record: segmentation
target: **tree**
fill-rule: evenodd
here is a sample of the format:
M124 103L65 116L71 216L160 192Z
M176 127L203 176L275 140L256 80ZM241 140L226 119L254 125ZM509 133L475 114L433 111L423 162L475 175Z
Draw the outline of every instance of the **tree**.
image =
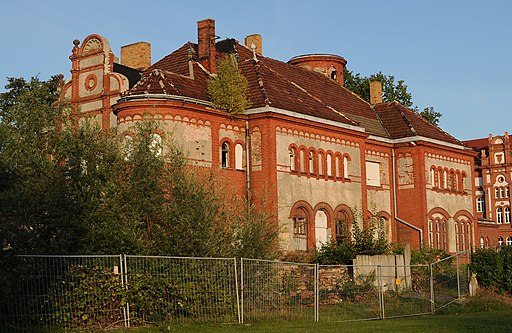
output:
M251 103L247 96L248 83L246 78L241 74L235 57L232 54L220 61L217 67L218 71L217 75L212 76L208 82L208 92L212 100L212 106L219 109L235 114L239 113L250 107Z
M398 80L395 84L395 77L391 75L385 75L380 72L367 77L363 76L359 73L353 73L352 71L345 69L344 72L344 83L346 88L352 91L368 102L370 101L370 81L377 81L382 82L383 88L383 102L389 102L396 101L420 115L432 124L437 125L442 114L442 113L435 111L433 107L426 107L423 111L419 111L419 109L412 101L412 95L407 91L407 86L403 80Z
M172 141L172 133L166 133L167 139L161 142L154 140L154 135L161 132L156 123L145 120L132 129L134 135L128 147L122 145L115 131L102 131L95 124L83 119L78 123L69 117L70 109L65 103L57 103L58 90L53 81L41 82L36 78L28 82L21 79L11 79L7 92L0 96L2 119L0 123L0 179L5 185L0 190L0 242L4 253L52 253L56 254L85 253L93 254L104 253L205 256L232 256L242 254L255 257L271 257L276 255L278 235L271 215L251 209L247 211L244 199L226 200L234 195L220 185L216 175L207 170L190 167L181 150Z

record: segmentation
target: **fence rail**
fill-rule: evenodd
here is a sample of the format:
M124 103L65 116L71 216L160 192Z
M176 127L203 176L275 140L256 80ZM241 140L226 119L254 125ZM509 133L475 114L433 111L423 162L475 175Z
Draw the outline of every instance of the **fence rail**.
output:
M397 265L393 266L371 265L322 265L240 258L194 258L117 255L113 256L28 256L0 257L0 332L32 332L34 328L101 329L147 325L151 323L175 321L213 321L237 323L271 319L300 319L320 321L337 321L381 319L432 313L468 293L469 274L468 270L469 252L465 252L428 265Z

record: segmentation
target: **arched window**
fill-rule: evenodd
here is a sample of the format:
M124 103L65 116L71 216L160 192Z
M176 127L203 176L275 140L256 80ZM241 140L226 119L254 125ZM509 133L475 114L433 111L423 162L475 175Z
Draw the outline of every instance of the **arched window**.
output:
M347 156L344 156L343 159L343 177L344 179L348 179L349 174L348 171L348 164L349 160Z
M495 198L499 198L499 188L495 188Z
M503 222L503 209L500 207L498 207L496 211L498 213L496 214L497 222L498 224L502 224Z
M349 240L350 234L350 215L347 211L343 210L339 210L336 214L336 221L335 230L336 238L336 242L340 243Z
M504 196L504 188L502 187L499 188L500 192L500 198L503 198Z
M238 170L243 170L243 149L242 144L238 143L235 146L235 168Z
M306 154L305 150L301 149L299 154L300 172L303 173L305 172L306 162Z
M318 155L318 175L324 175L324 154L320 152Z
M476 200L477 212L481 213L485 211L485 201L484 197L478 197Z
M336 155L335 158L335 177L337 178L341 178L341 159L339 155Z
M498 237L498 247L501 248L503 244L503 239L500 235L500 237Z
M484 237L480 237L480 248L484 248Z
M429 241L430 247L443 250L447 250L447 237L446 222L440 220L436 218L435 220L429 219Z
M512 236L508 236L506 240L506 244L507 246L511 246L512 244Z
M296 156L296 152L294 148L293 147L289 149L289 161L290 171L297 171L296 166L295 160Z
M161 155L163 151L162 138L159 134L155 133L152 133L150 136L149 147L152 152L157 156L159 156Z
M447 173L447 183L446 188L451 191L455 190L454 189L454 173L452 169L451 171Z
M510 191L509 187L506 187L506 198L509 198L510 196Z
M326 164L327 176L332 176L332 157L331 153L328 153L326 159Z
M307 238L308 222L309 224L307 211L303 207L295 209L293 213L293 233L295 245L295 250L306 251L307 249Z
M447 170L444 170L443 173L443 187L444 189L448 189L448 178L447 180L448 175Z
M228 168L229 166L229 153L230 149L229 144L228 142L223 142L221 148L221 164L222 168Z
M314 174L315 173L314 164L314 152L312 151L310 151L308 156L309 160L309 172L310 174Z
M506 224L507 223L509 224L511 221L511 214L510 207L505 207L504 211L505 219L504 219Z
M489 248L489 238L487 237L485 237L484 247L487 248Z
M433 188L436 188L437 186L437 177L436 177L437 175L434 168L431 168L431 183Z

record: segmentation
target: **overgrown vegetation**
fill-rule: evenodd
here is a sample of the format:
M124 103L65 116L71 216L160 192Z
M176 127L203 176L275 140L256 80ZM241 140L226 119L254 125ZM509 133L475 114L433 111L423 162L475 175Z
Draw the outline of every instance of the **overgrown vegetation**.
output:
M327 243L318 249L314 258L314 262L325 265L334 264L340 264L351 265L353 260L358 255L374 255L383 254L389 252L391 248L386 235L385 227L380 219L374 217L367 220L367 223L354 223L351 231L343 223L343 241L339 242L333 240Z
M475 273L478 281L481 286L503 293L512 293L512 246L504 246L498 251L490 249L477 249L476 252L472 254L471 265L470 264L471 271Z
M213 107L235 114L240 113L249 107L250 107L251 103L247 97L248 83L247 79L241 74L235 56L232 54L220 61L217 67L217 75L212 76L208 82L208 92L211 98Z
M160 142L154 140L154 133L162 133L157 123L145 120L132 129L133 135L128 147L123 146L115 131L102 131L86 120L76 121L70 108L58 101L58 77L44 83L35 78L28 82L22 79L10 79L7 92L0 95L0 178L3 184L0 190L0 250L5 254L98 254L109 253L203 256L247 256L257 258L275 256L278 248L278 233L271 216L262 209L247 208L246 199L237 197L230 189L229 182L221 184L219 177L211 171L190 167L182 151L172 140L172 133L163 133L168 138Z

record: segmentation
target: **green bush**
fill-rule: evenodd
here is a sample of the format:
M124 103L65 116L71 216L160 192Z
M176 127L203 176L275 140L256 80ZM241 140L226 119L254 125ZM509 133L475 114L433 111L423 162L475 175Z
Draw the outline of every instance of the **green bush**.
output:
M484 287L497 291L512 293L512 246L504 246L499 252L489 249L477 249L475 253L472 256L470 268L472 272L476 274L479 284Z

